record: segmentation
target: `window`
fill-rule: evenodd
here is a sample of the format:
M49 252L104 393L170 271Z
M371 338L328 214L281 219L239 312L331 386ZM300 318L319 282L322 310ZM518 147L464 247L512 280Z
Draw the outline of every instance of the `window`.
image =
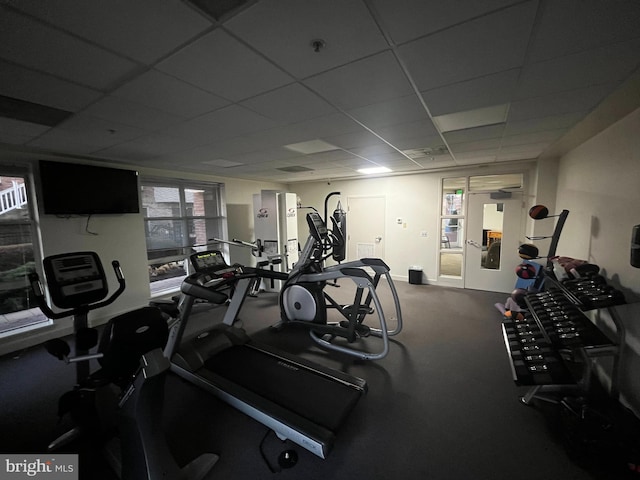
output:
M18 331L22 328L39 324L47 324L51 322L41 312L33 298L27 275L35 270L36 261L40 261L38 251L34 244L35 227L33 223L28 190L28 172L25 168L1 166L0 171L0 334Z
M142 205L144 217L150 283L152 296L177 290L182 280L188 272L188 266L185 261L192 252L206 249L212 238L226 238L226 219L222 193L224 188L222 184L142 178Z
M459 177L455 178L443 178L441 220L440 231L440 256L439 271L440 275L445 275L457 277L462 277L462 268L464 232L464 225L465 221L464 216L466 181L466 177Z

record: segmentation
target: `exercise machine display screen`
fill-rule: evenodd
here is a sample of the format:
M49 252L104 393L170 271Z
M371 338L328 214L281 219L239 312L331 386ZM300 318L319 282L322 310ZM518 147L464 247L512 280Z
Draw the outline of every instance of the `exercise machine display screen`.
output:
M108 290L105 273L99 258L95 252L76 252L51 256L44 259L43 265L48 282L49 288L53 303L60 308L74 308L80 305L92 303L101 300L106 297Z
M205 272L210 271L214 272L223 268L227 267L226 261L224 259L222 252L215 250L209 250L211 251L200 252L190 255L191 262L196 272Z
M322 219L319 214L315 212L307 213L307 222L310 230L310 234L317 240L320 241L328 236L328 231L325 223Z

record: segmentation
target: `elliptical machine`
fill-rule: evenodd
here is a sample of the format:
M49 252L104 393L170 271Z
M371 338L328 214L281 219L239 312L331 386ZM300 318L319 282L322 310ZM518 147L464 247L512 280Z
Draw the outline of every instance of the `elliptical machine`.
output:
M56 451L78 438L98 434L101 428L95 397L97 390L114 384L121 389L118 402L118 436L104 447L113 470L125 480L168 478L175 479L202 479L219 458L213 454L203 454L184 468L178 467L169 450L160 428L165 376L170 364L162 353L168 337L167 319L158 308L143 307L112 318L107 324L98 343L98 330L88 327L88 312L113 303L125 289L125 280L118 261L112 263L119 287L108 299L108 283L100 260L96 252L74 252L47 257L42 261L52 303L57 307L65 310L54 312L45 299L45 292L37 273L31 273L29 277L32 289L43 313L53 320L73 316L76 354L72 355L69 345L62 339L51 340L45 344L46 349L57 358L76 365L76 386L61 397L58 410L61 417L68 413L74 422L74 426L50 444L47 450ZM95 358L102 367L91 373L89 362ZM97 344L99 349L94 353L89 352Z
M309 212L306 217L310 233L297 263L291 271L280 292L281 321L272 328L279 330L290 324L308 328L311 338L324 348L345 353L366 360L377 360L386 356L389 349L389 337L397 335L402 329L402 315L398 295L387 265L380 258L366 258L330 266L324 266L325 260L331 256L338 262L345 260L346 218L339 205L331 218L333 229L329 230L324 220L317 211ZM383 276L387 282L394 302L396 327L390 330L376 289ZM340 304L327 293L325 287L338 285L338 279L350 279L356 286L353 302L349 304ZM382 338L382 348L376 352L369 352L350 344L370 335ZM340 313L344 319L337 322L329 322L327 315L329 308ZM377 314L379 328L370 327L364 323L365 318ZM347 345L334 342L338 337L346 340ZM325 201L325 218L327 214L326 204L329 197L340 192L332 192Z

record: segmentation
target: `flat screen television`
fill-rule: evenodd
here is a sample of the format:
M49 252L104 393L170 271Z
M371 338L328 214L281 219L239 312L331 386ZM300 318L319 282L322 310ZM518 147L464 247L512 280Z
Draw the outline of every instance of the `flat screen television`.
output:
M134 213L139 213L139 195L138 172L133 170L41 160L39 164L40 169L41 199L44 214L67 215L115 214Z

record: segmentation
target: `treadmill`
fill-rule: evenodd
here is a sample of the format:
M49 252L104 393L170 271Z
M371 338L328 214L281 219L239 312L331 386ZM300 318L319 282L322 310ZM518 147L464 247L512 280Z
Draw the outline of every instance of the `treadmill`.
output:
M181 288L180 314L171 331L165 354L171 361L171 371L202 388L271 429L282 440L288 439L323 459L327 457L334 443L335 433L368 388L364 380L253 341L242 329L232 326L255 278L273 274L269 270L227 265L220 250L209 250L191 255L190 260L196 272L185 278ZM190 338L183 338L195 300L211 301L218 304L224 301L225 295L231 295L230 302L222 322Z

